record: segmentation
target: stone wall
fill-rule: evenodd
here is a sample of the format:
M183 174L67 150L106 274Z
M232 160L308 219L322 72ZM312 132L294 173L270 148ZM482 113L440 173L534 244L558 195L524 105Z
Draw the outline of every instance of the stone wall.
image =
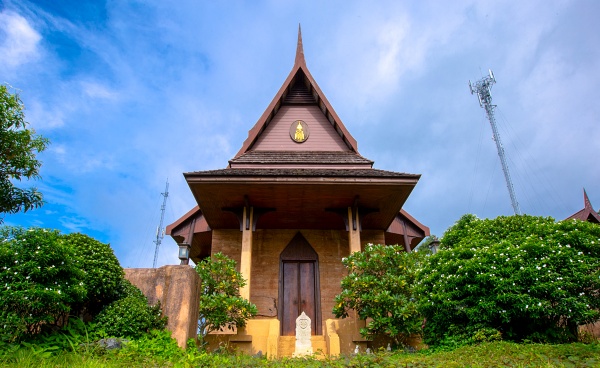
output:
M155 304L160 301L163 312L168 318L167 328L172 332L172 336L176 339L180 347L185 348L188 339L195 338L197 334L200 279L194 269L187 265L178 266L164 266L157 269L141 269L125 268L125 278L140 289L147 298L150 304Z
M579 332L589 334L589 336L595 337L596 339L600 339L600 322L595 323L579 326Z

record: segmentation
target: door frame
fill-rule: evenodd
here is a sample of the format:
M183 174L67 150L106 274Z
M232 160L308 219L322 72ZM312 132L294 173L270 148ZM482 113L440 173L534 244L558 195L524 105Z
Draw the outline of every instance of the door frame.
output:
M314 262L314 285L315 289L314 293L315 297L314 305L315 315L315 328L314 335L322 335L321 303L320 290L320 283L319 262L318 255L314 249L301 233L297 232L296 234L280 254L279 267L279 283L278 308L278 318L280 322L280 334L283 334L283 309L281 305L284 299L283 297L284 289L283 281L284 263L291 262Z

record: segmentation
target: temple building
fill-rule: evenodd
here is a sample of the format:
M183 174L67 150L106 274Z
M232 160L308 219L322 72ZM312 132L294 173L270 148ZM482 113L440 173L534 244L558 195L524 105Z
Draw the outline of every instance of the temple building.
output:
M258 315L244 328L232 333L215 334L208 339L214 343L226 341L254 355L259 351L272 357L292 355L296 320L303 312L310 318L313 350L330 354L351 353L358 344L365 350L367 342L360 337L359 329L365 323L354 318L336 319L332 312L335 296L341 292L340 281L348 273L340 261L351 253L363 250L366 244L400 244L409 252L429 234L429 228L420 223L402 208L421 175L386 171L373 168L374 162L360 155L356 139L348 131L307 68L301 34L299 30L294 66L276 95L251 130L241 148L224 169L183 173L198 205L168 227L166 232L179 244L190 245L190 258L195 262L220 252L235 260L247 284L240 292L242 296L258 306Z

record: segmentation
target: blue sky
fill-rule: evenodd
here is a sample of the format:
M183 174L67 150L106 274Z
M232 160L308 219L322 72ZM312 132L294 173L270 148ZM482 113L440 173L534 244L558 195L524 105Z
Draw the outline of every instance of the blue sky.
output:
M359 146L360 154L375 161L375 168L423 175L404 208L439 236L465 212L488 218L513 213L489 125L476 97L470 94L468 84L493 70L497 80L492 91L500 131L521 209L526 213L562 219L583 208L582 187L586 188L593 206L600 207L600 171L597 163L600 144L600 43L600 2L589 0L567 1L356 1L143 1L4 1L0 3L0 81L17 89L27 108L26 117L33 128L53 142L40 157L43 162L42 179L34 183L45 194L46 206L28 213L5 216L5 224L52 227L66 232L79 231L111 244L124 267L150 267L153 261L155 232L166 178L171 183L165 223L172 222L196 205L182 172L223 168L238 149L293 67L298 22L302 24L305 55L309 69ZM159 255L159 265L177 263L175 242L166 237Z

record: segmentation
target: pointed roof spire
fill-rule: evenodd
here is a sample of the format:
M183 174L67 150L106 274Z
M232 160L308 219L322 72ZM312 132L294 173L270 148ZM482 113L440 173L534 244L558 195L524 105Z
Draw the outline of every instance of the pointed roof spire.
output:
M298 37L296 54L295 59L295 64L301 64L306 65L305 59L304 56L303 45L302 41L301 26L299 22L298 33Z
M584 204L585 208L588 208L593 210L593 208L590 201L585 189L583 189L584 195Z

